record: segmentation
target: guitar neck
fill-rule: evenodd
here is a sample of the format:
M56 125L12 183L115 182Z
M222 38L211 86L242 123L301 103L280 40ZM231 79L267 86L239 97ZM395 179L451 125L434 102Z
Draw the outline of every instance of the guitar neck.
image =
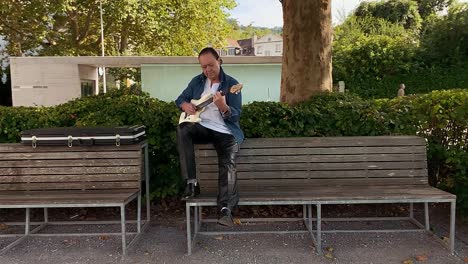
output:
M208 99L203 102L202 102L196 106L196 108L197 110L205 107L213 102L213 95L211 95ZM221 91L221 95L225 95L224 91Z

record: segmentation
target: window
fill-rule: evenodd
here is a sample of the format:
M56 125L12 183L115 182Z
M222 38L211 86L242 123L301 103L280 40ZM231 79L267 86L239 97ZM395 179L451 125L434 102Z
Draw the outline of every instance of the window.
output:
M281 52L282 50L282 45L280 44L276 44L276 46L274 47L276 47L275 51L277 52Z
M270 56L270 50L266 50L265 52L265 56Z
M235 48L229 48L228 53L228 55L233 56L235 55Z
M81 97L93 96L95 89L95 81L91 80L81 80Z
M263 47L262 46L258 46L257 49L257 54L262 54L263 52Z

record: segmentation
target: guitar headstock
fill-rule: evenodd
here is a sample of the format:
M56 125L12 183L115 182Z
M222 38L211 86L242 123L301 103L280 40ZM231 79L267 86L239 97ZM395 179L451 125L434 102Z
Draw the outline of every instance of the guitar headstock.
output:
M235 85L233 85L230 89L230 93L238 94L242 89L243 88L243 84L239 83Z

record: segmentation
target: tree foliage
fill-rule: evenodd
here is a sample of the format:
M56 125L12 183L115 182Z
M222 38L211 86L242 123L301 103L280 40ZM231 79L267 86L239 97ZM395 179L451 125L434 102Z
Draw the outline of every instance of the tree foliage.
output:
M407 93L426 93L432 90L459 88L468 89L468 76L466 72L468 65L468 3L451 4L446 14L435 14L444 5L440 1L441 5L435 7L432 14L425 18L419 30L404 27L401 22L393 22L387 18L380 18L373 15L353 16L348 17L343 24L335 27L333 49L333 76L335 81L345 81L347 89L364 97L394 97L399 84L403 82L407 85ZM387 3L382 1L363 4L360 6L381 5ZM423 4L431 1L418 1Z
M423 58L426 64L431 67L438 66L451 66L455 65L457 66L468 60L468 3L452 5L449 9L447 15L441 17L433 16L426 20L426 24L422 33L421 34L421 52L420 58Z
M412 61L413 55L416 48L415 35L405 30L402 25L392 23L384 19L366 16L366 17L351 16L343 24L335 28L333 46L334 62L333 75L336 80L345 80L343 81L371 79L380 80L388 76L408 71L413 66Z
M268 27L256 27L251 24L247 25L248 26L239 25L239 22L235 19L230 18L228 21L229 24L232 28L232 32L230 36L230 37L237 40L241 39L245 39L252 38L252 36L256 35L258 37L262 37L269 34L277 34L281 35L283 30L282 31L282 27L266 28Z
M370 16L385 19L393 23L403 25L407 29L411 29L416 30L420 28L422 20L418 10L418 6L416 2L412 0L380 0L382 1L362 2L355 11L355 15L359 17L363 17Z
M416 1L418 5L418 9L420 16L424 19L429 16L437 13L438 12L443 10L451 5L454 1L455 0L414 0Z
M210 1L196 0L187 1L177 0L122 0L118 1L108 0L102 0L106 55L126 55L130 54L147 55L193 55L196 51L209 44L220 46L229 32L226 20L228 15L226 10L235 7L235 0L214 0ZM40 55L99 55L101 50L99 1L87 0L3 0L0 9L0 33L8 41L7 52L12 55L20 56L31 49Z

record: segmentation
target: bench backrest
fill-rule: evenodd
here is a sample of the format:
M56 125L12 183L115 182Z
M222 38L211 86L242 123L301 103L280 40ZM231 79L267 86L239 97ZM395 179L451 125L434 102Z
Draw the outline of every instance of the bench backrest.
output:
M370 136L366 137L320 137L298 138L265 138L245 139L237 158L237 172L239 189L243 191L253 191L266 188L271 189L279 188L302 189L311 186L342 186L365 185L373 186L392 185L428 185L425 139L414 136ZM217 193L218 165L217 154L212 145L196 145L197 176L201 184L202 192L207 193Z
M12 190L21 191L44 190L66 190L139 189L142 172L142 165L143 159L141 145L101 146L74 146L70 148L66 146L40 146L36 148L19 144L0 144L0 191Z

